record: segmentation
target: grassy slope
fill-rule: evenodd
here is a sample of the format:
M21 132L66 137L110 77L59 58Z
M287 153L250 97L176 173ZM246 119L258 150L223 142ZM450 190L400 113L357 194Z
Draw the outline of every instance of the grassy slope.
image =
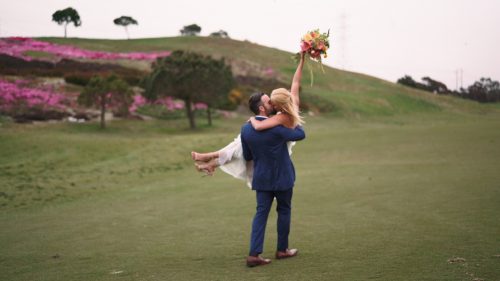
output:
M314 87L310 87L309 74L306 66L304 73L303 88L303 95L312 94L323 98L335 106L335 115L349 117L391 115L403 113L422 112L451 111L465 113L483 113L490 112L491 108L480 105L475 102L444 96L438 96L425 92L401 86L387 81L361 74L325 67L326 74L321 73L317 65L311 63L315 73ZM217 57L223 56L239 65L256 65L264 67L270 67L278 71L278 78L285 82L290 82L296 67L290 58L291 54L287 52L254 44L249 42L207 37L172 37L170 38L161 38L126 40L65 39L61 38L40 38L51 42L63 44L73 44L81 48L114 52L145 51L174 50L178 49L194 51ZM138 63L129 63L129 65L144 68L144 64ZM499 106L493 106L496 112Z
M362 121L318 118L309 118L307 139L295 147L293 156L298 175L295 194L291 244L301 249L301 257L250 270L242 265L247 250L251 218L254 210L254 195L240 182L221 173L211 178L202 178L194 170L188 156L191 149L212 150L221 147L234 137L244 117L216 122L219 127L192 132L182 129L168 129L185 123L122 121L111 122L108 130L102 133L95 124L4 125L0 138L0 180L7 198L2 198L0 218L0 270L6 280L173 280L369 280L471 280L469 273L486 280L497 280L500 276L498 268L499 228L497 217L499 210L500 122L498 117L464 117L454 114L428 114L377 118ZM275 216L272 212L268 227L264 255L272 256L276 238ZM448 264L447 260L454 257L466 258L466 263Z

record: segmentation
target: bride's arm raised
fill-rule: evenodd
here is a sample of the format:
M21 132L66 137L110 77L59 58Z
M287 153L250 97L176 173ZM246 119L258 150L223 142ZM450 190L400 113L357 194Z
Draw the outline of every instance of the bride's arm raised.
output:
M254 117L250 117L250 121L252 125L255 130L259 131L272 128L281 125L285 125L288 121L288 116L285 114L276 114L276 115L261 121L258 120Z
M303 69L305 53L303 52L302 51L300 55L301 57L295 73L293 77L291 88L291 94L295 104L297 108L298 111L300 103L299 95L300 83L302 75L302 69Z

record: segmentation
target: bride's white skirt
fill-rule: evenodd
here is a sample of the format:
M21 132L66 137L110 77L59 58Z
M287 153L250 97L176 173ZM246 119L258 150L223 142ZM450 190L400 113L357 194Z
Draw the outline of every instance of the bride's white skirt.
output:
M251 188L252 179L253 175L253 161L246 161L243 156L242 146L241 141L241 137L239 134L234 140L225 147L218 151L219 152L219 156L218 160L219 164L219 168L226 173L236 178L246 181L248 187ZM287 142L288 150L289 154L292 155L292 148L296 142Z

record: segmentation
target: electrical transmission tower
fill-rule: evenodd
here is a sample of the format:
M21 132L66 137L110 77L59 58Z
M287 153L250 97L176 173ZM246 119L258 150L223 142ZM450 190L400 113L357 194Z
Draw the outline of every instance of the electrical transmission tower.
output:
M460 81L460 88L463 88L463 70L461 67L460 69L456 69L455 72L456 83L455 87L458 92L458 88L459 90L458 86Z
M341 60L340 66L342 70L345 70L347 63L347 58L346 54L347 50L346 45L347 47L347 31L348 27L347 22L347 16L345 12L341 12L343 13L340 16L340 22L339 29L340 27L340 32L338 40L334 38L333 42L338 42L339 46L340 56L340 62Z

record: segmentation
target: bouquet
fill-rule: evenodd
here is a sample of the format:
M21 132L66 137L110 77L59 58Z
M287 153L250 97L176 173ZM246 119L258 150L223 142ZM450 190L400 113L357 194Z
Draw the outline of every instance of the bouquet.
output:
M329 29L327 33L320 33L319 29L315 29L315 30L307 32L301 39L300 47L302 52L305 52L305 56L309 58L314 61L319 62L321 68L324 74L323 64L322 66L321 56L326 59L327 55L327 51L330 46L329 39ZM311 87L313 83L313 75L311 67L308 64L311 74ZM295 54L295 59L298 60L300 59L300 53Z

